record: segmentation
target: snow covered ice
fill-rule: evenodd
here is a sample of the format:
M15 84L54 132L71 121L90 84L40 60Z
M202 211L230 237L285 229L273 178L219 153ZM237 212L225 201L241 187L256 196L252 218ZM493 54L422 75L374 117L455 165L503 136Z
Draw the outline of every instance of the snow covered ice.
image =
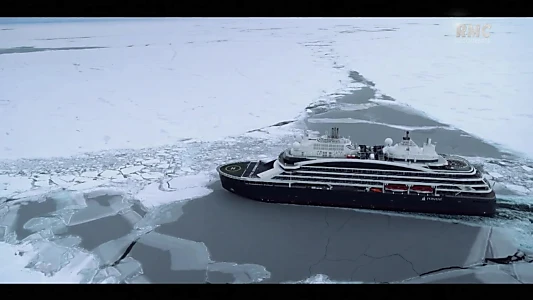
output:
M111 29L108 23L74 24L68 27L55 24L17 26L16 30L2 33L1 48L11 48L30 43L36 48L57 49L68 47L98 45L99 49L4 54L0 56L2 67L0 85L3 116L0 125L7 133L0 136L1 158L57 157L107 149L140 148L167 145L186 138L209 140L237 134L296 117L309 102L329 92L335 92L344 88L341 73L320 62L314 63L311 53L288 37L273 36L244 28L235 30L232 20L205 20L198 23L182 20L161 20L151 22L115 23ZM39 81L27 80L37 73L41 75ZM27 126L29 118L35 124L46 124L46 126ZM60 82L68 82L57 89L53 88ZM77 36L90 36L90 39L76 39Z
M309 122L381 125L404 130L462 129L473 136L497 144L506 151L523 154L522 158L505 161L481 157L469 158L482 166L496 184L497 192L507 195L512 203L530 203L533 198L533 148L528 133L533 124L533 107L528 101L533 80L530 41L522 38L533 25L529 19L487 20L493 24L490 45L453 42L456 20L446 19L389 20L385 19L163 19L139 22L101 22L66 24L10 24L11 31L0 31L0 150L0 256L14 258L4 262L2 282L146 282L140 263L131 257L120 258L133 242L171 251L172 270L201 270L231 274L236 282L260 282L271 275L263 266L212 261L207 246L203 243L177 239L151 231L159 225L180 218L183 203L210 194L216 178L215 168L220 163L236 159L274 157L302 129L299 121L310 115ZM344 112L364 111L379 105L393 105L420 111L449 126L408 126L350 118L329 119L312 114L334 105ZM68 235L68 230L110 218L125 220L131 228L129 233L101 243L91 251L83 248L79 237ZM339 97L370 85L379 91L371 103L359 104L335 103ZM530 246L531 223L525 218L492 225L513 228L517 239ZM19 211L27 204L53 201L54 211L22 220ZM327 275L318 274L301 282L330 282ZM347 75L355 69L367 80L356 83ZM15 229L20 221L27 236L21 239ZM296 121L288 125L268 127L284 121ZM110 198L104 203L97 198L103 194ZM145 214L136 211L138 204ZM389 94L398 101L387 100Z

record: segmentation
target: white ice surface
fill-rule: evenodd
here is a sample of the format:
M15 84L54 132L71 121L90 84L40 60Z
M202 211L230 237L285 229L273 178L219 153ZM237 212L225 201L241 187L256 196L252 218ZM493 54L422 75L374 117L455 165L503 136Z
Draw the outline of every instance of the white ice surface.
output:
M343 90L349 79L344 71L333 69L327 61L316 60L309 49L298 43L302 37L287 35L275 35L269 30L250 30L236 26L261 27L261 20L206 20L166 19L157 21L96 23L13 25L11 31L0 31L0 48L28 46L39 48L85 47L106 47L101 49L49 51L0 55L0 129L0 158L56 157L107 149L154 147L173 143L181 139L214 140L298 117L309 103L327 94Z
M337 95L350 84L345 74L354 69L377 85L379 90L444 122L511 149L532 155L533 148L527 136L533 124L533 107L528 100L531 94L533 42L525 38L533 25L530 19L345 19L221 19L187 20L171 19L137 22L92 23L29 25L14 25L14 30L0 32L0 48L27 46L46 48L77 47L108 47L103 49L36 52L0 55L0 109L5 117L0 120L0 128L5 128L5 134L0 134L0 157L7 158L66 155L103 149L136 148L171 143L181 138L214 139L243 132L297 116L306 104L327 95ZM459 39L455 36L458 23L491 23L491 36L481 41ZM29 126L28 119L47 126ZM29 80L39 73L39 81Z
M356 70L367 79L373 81L378 89L397 100L423 112L444 123L450 124L489 141L498 143L507 148L533 157L533 145L529 137L533 123L533 106L529 98L533 91L533 40L527 38L533 28L533 20L529 18L473 19L448 18L444 19L343 19L314 21L316 25L327 29L320 32L333 44L325 48L324 52L335 56L338 65L342 65L348 70ZM456 37L456 24L492 24L490 37L465 40ZM333 23L346 26L327 26Z

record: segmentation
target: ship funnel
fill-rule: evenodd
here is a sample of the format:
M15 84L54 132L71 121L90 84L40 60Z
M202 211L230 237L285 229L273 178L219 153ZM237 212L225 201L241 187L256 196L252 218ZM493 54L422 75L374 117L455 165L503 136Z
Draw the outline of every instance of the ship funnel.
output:
M338 138L339 128L337 127L332 127L331 132L331 138Z

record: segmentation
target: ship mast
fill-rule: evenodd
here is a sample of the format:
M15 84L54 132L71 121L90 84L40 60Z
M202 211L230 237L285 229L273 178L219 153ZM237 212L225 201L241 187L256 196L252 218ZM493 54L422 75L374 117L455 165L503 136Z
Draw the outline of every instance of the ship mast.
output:
M405 150L407 153L405 161L409 162L410 164L410 142L409 131L406 131L406 134L404 138L403 136L403 140L406 141L407 146L406 146Z

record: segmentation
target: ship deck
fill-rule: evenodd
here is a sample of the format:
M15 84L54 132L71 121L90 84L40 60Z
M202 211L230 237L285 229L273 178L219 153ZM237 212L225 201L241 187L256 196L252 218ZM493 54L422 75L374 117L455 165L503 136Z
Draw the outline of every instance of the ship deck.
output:
M223 165L219 167L219 172L230 175L240 177L257 177L257 174L261 173L273 167L273 161L266 163L259 161L245 161L243 162L236 162Z

